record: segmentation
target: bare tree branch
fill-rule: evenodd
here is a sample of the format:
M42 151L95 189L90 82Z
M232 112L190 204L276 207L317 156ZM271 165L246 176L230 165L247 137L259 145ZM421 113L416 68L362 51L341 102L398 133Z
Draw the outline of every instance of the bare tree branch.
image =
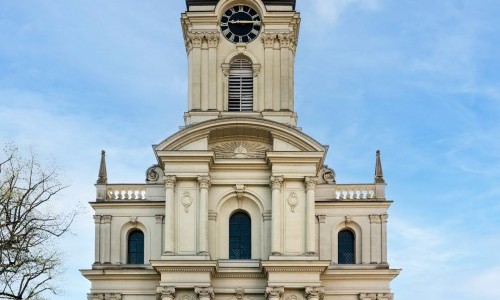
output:
M41 165L36 155L31 151L26 157L21 155L16 147L8 146L0 156L0 299L22 299L39 300L44 298L47 293L55 294L57 290L54 280L60 273L61 260L60 254L53 246L55 239L67 233L76 215L76 211L63 214L57 214L48 206L55 196L67 187L58 180L59 174L55 168L47 168Z

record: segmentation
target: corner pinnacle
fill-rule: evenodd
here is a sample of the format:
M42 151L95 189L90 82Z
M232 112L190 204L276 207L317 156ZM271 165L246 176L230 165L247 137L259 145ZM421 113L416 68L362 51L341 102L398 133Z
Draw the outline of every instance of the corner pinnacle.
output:
M383 173L381 160L380 155L380 150L377 150L376 153L376 158L375 175L374 177L375 183L385 183L385 181L383 177Z
M106 165L105 156L105 152L103 149L101 153L101 158L99 172L97 182L97 184L107 184L107 176Z

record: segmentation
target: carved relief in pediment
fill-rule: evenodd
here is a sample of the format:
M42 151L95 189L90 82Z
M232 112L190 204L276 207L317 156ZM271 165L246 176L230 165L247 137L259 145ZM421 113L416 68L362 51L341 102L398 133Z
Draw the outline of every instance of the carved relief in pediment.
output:
M251 141L245 141L241 140L239 141L228 141L217 143L211 146L211 148L215 153L216 158L234 158L238 159L253 158L264 158L266 151L270 151L270 146L264 143Z

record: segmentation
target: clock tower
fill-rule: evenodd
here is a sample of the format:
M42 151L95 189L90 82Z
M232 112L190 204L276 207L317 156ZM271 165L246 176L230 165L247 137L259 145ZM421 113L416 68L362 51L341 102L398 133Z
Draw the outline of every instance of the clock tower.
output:
M254 0L232 1L193 1L186 1L188 10L182 14L182 25L189 64L188 99L188 110L185 114L185 124L189 125L212 119L235 116L267 119L296 127L297 116L294 110L294 64L300 20L299 14L295 10L295 1L266 1Z
M390 282L399 274L399 270L390 268L387 259L387 213L392 201L386 198L380 151L376 152L373 182L361 184L338 184L334 171L324 164L328 148L297 128L297 116L294 110L294 64L300 20L293 0L186 0L187 9L181 19L189 67L188 110L184 115L185 123L180 130L153 147L156 164L146 169L146 182L133 184L109 184L103 150L96 188L96 200L90 204L95 211L95 258L91 269L80 271L92 284L88 299L96 300L392 300Z

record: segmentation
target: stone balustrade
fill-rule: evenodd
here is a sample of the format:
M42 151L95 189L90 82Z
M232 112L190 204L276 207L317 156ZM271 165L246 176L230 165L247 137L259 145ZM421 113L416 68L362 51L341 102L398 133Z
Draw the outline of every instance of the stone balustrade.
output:
M335 199L340 200L367 200L376 198L376 188L374 184L338 184L334 186L334 191Z
M107 189L106 200L146 200L146 190L144 184L108 184Z

